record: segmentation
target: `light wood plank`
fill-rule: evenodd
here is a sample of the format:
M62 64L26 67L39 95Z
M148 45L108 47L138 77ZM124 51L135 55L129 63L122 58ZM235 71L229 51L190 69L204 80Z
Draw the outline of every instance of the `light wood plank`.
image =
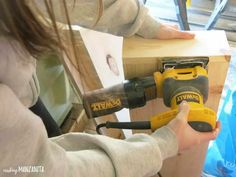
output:
M68 75L70 80L75 88L77 92L80 97L87 91L95 90L96 89L103 88L101 81L91 60L87 50L84 44L79 31L74 31L74 34L76 43L75 52L73 50L72 45L70 39L69 41L66 45L68 51L68 55L64 55L64 57L62 60L63 64ZM109 120L110 121L117 121L117 117L113 114L111 115L103 116L89 121L90 123L94 123L96 124L90 127L92 127L93 131L95 131L95 126L96 125ZM119 138L124 138L124 135L122 131L118 130L108 129L106 129L102 131L105 135L116 138L121 139ZM64 35L68 35L67 31ZM75 57L75 53L76 51L76 55L79 57ZM66 37L69 39L71 38L70 37Z
M208 33L210 32L196 32L196 39L188 41L186 40L170 40L166 41L156 40L148 40L137 37L129 38L124 41L124 46L123 55L125 74L125 78L141 77L151 75L158 70L160 60L164 57L172 57L181 56L186 57L193 56L209 56L210 61L208 65L209 85L210 85L209 92L209 97L206 105L217 112L220 99L230 59L230 49L224 32ZM161 172L164 177L200 177L203 166L208 145L207 143L196 146L182 154L165 160ZM152 116L158 113L168 110L169 108L165 107L162 99L157 99L148 102L146 106L130 111L131 115L131 120L147 120ZM150 133L150 131L134 131L137 132L141 132ZM220 44L215 42L221 40Z

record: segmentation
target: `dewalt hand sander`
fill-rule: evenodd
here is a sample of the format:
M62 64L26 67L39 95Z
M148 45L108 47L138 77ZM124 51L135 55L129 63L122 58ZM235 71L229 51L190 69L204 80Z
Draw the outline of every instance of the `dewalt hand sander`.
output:
M171 108L170 110L154 116L150 118L150 121L134 122L107 122L99 127L127 129L152 129L152 131L165 125L174 118L175 118L178 112L178 105L184 100L188 102L190 106L190 110L188 118L188 122L193 129L202 132L212 131L215 127L216 123L216 113L212 110L204 106L204 104L208 97L208 81L207 66L209 59L206 57L201 57L199 58L187 58L163 59L159 71L154 73L153 76L142 78L137 78L125 81L124 83L116 85L110 88L101 89L86 93L83 97L83 101L84 107L89 118L93 118L113 113L122 109L127 108L131 109L144 106L147 101L154 99L158 97L163 99L165 105Z

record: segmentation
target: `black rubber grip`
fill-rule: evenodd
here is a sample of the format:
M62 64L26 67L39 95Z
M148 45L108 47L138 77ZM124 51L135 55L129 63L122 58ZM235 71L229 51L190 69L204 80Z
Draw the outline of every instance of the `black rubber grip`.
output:
M123 129L151 129L151 126L150 121L143 121L127 122L111 122L107 121L105 125L106 128L110 128Z

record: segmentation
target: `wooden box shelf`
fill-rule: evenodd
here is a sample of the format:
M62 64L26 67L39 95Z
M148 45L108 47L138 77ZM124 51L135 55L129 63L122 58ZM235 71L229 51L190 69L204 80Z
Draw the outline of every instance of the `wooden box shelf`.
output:
M208 71L209 81L209 97L206 106L209 107L217 112L219 103L227 72L230 59L230 50L224 31L200 31L196 33L195 39L189 40L164 40L144 39L136 36L134 37L125 39L123 49L123 62L125 75L126 79L151 75L158 70L160 61L164 57L190 57L205 56L209 57ZM208 145L208 143L201 144L183 153L171 158L165 160L161 172L164 177L200 177L203 166ZM143 107L130 111L131 120L148 120L148 118L169 108L165 107L162 99L155 99L157 100L150 101ZM142 132L150 133L151 132L143 131Z

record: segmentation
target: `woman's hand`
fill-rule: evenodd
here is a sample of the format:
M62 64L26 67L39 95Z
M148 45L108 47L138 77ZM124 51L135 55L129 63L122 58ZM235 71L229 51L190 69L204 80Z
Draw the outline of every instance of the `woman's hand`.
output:
M159 39L193 39L195 36L196 35L190 32L185 31L181 31L179 30L177 25L172 26L174 25L161 24L160 29L158 31L156 38Z
M192 128L190 126L187 122L187 120L189 112L189 106L187 102L185 101L184 101L180 104L179 108L179 112L176 117L176 118L171 121L167 126L169 126L175 133L176 134L179 145L179 152L180 152L189 148L195 145L212 140L216 139L217 135L218 136L220 129L220 122L217 122L216 124L216 128L211 132L200 132L196 131Z

